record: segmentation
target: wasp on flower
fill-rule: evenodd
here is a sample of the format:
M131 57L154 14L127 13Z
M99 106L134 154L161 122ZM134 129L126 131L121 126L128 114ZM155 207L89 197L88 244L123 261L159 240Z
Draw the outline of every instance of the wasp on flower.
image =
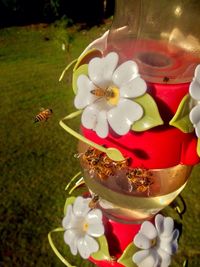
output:
M118 54L114 52L110 52L105 57L101 58L96 57L91 60L88 65L88 75L80 74L77 80L77 93L74 102L76 109L83 109L82 120L83 126L96 132L99 137L106 138L109 132L109 125L113 131L119 135L124 135L128 133L133 123L138 120L143 116L143 110L142 106L134 101L134 99L145 94L147 87L146 82L140 77L136 62L129 60L119 65L119 58Z

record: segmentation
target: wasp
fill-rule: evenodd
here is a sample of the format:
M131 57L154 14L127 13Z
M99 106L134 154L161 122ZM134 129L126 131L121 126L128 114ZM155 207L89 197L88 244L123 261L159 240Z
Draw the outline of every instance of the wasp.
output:
M144 170L139 168L135 168L133 169L128 172L127 173L126 175L128 179L138 178L143 176L144 172L143 174Z
M89 147L86 152L81 155L81 160L84 166L88 168L89 168L89 172L91 176L95 176L94 175L96 171L102 156L103 156L104 153L99 151L99 150L92 148L94 147Z
M95 88L97 89L94 89L90 91L91 93L92 94L98 97L104 97L108 100L114 97L115 97L115 95L114 91L110 88L104 89L106 90L99 88Z
M95 194L92 198L88 205L90 209L95 209L99 200L99 196Z
M103 180L107 179L110 176L114 176L118 170L124 170L129 164L129 158L126 159L120 162L116 162L110 159L105 153L98 150L92 147L89 147L87 151L83 154L81 158L83 163L88 169L89 167L89 174L93 177L95 176Z
M93 166L97 165L101 158L103 154L103 152L101 152L98 150L91 147L89 147L87 151L82 155L82 159L83 163L89 164L90 167L95 167Z
M167 82L166 83L169 81L169 77L165 76L163 79L163 82Z
M106 156L102 157L102 165L107 168L112 167L113 167L113 161L105 155Z
M122 170L126 168L130 165L130 158L126 158L122 161L115 162L115 167L116 165L117 170Z
M142 193L147 191L152 183L153 183L151 178L152 174L152 173L148 171L150 170L138 168L134 168L136 169L133 169L128 172L127 172L126 176L128 180L132 185L134 189L138 192L142 192Z
M36 116L34 121L35 123L38 122L42 121L46 121L52 116L53 112L53 110L51 109L41 109L41 112L37 115Z
M106 167L103 165L99 165L96 169L97 175L101 180L105 180L106 179L110 176L112 176L116 173L115 172L113 167Z
M89 147L85 153L84 152L84 156L85 160L90 160L94 158L95 157L99 157L104 153L92 147Z
M135 184L136 190L139 192L143 193L147 191L148 189L149 191L149 187L152 183L149 178L144 178L142 179L138 182Z

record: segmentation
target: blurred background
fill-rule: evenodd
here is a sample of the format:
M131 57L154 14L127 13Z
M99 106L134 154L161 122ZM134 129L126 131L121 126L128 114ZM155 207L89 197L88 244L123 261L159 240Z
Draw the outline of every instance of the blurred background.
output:
M0 26L4 26L23 25L35 23L49 23L61 18L67 18L71 23L82 23L87 24L87 26L99 25L103 22L104 18L107 18L113 15L114 9L114 0L83 0L85 1L77 0L28 0L30 1L22 0L0 0Z
M78 161L74 156L77 152L77 141L65 132L58 124L61 118L74 111L73 102L74 95L71 86L71 73L66 74L62 82L58 81L63 70L69 62L78 57L85 47L93 40L100 36L111 26L114 9L114 0L103 1L99 0L42 0L0 0L0 114L1 118L0 129L0 167L1 171L0 186L0 267L41 267L45 266L60 267L64 266L51 250L47 237L48 232L55 228L60 227L63 216L63 207L67 196L64 189L72 176L80 170ZM199 190L200 166L196 166L187 185L182 194L187 208L181 219L172 207L166 208L165 213L172 216L182 229L179 252L175 257L172 266L178 267L188 263L191 267L200 267L200 235L199 231L200 217L200 195ZM79 267L93 266L92 264L82 260L78 257L72 257L64 243L62 234L55 236L55 243L64 256L68 258L71 263ZM53 109L53 115L45 122L34 123L35 117L43 107ZM72 128L78 130L79 120L73 120L70 124Z

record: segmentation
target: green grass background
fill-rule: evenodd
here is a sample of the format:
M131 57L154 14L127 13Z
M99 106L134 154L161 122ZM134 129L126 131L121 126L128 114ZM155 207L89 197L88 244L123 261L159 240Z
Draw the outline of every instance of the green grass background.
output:
M98 28L94 27L90 30L80 30L76 27L64 29L59 23L51 26L41 25L0 29L0 96L1 100L0 109L1 122L0 127L0 161L1 167L0 190L0 267L11 267L52 266L59 267L64 266L56 257L52 251L48 242L47 235L49 231L61 225L66 194L64 189L69 180L79 169L79 165L74 156L76 152L77 141L67 134L58 124L60 119L74 110L73 105L73 93L71 87L70 75L66 75L62 82L58 82L61 72L70 61L78 56L88 43L104 32L110 25L104 25ZM167 208L165 212L173 216L182 227L183 233L180 239L179 253L175 256L172 266L177 267L182 265L185 259L189 258L189 267L200 267L200 206L199 165L192 172L191 178L182 194L187 205L187 210L181 221L176 213L171 208ZM72 264L83 267L93 266L92 264L82 260L78 257L72 257L64 244L62 234L54 239L59 248ZM33 124L34 116L43 108L53 108L53 116L47 123ZM70 125L78 130L79 121L73 121ZM64 41L67 50L62 51L61 46Z

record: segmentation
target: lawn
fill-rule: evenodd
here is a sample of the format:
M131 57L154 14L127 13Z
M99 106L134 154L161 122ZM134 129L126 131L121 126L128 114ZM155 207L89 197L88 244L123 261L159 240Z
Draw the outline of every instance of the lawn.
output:
M86 45L106 30L109 25L105 25L87 30L79 30L76 26L64 29L61 23L51 25L36 25L25 27L14 27L0 30L0 94L1 98L0 113L1 117L0 134L0 160L1 168L0 191L1 196L0 217L0 234L1 238L0 253L0 267L28 267L35 266L39 267L48 266L59 267L64 266L53 253L48 242L47 235L50 230L60 226L63 215L63 208L66 196L65 187L70 178L79 170L79 164L74 155L76 153L77 141L70 136L57 124L61 118L74 110L73 105L73 94L70 84L70 75L66 76L62 82L58 82L61 72L70 61L78 56ZM189 258L189 267L200 267L200 221L199 166L196 166L190 180L182 195L187 205L187 209L182 221L172 208L167 208L165 212L172 215L183 226L183 233L180 239L180 247L179 252L175 258L172 266L176 267L181 266L185 259ZM33 124L34 117L39 113L41 108L52 108L53 116L46 123ZM56 240L61 250L69 257L71 262L79 267L88 267L93 265L77 258L72 258L63 244L61 235ZM70 123L74 128L78 129L78 120ZM66 51L61 49L63 43L65 43Z

